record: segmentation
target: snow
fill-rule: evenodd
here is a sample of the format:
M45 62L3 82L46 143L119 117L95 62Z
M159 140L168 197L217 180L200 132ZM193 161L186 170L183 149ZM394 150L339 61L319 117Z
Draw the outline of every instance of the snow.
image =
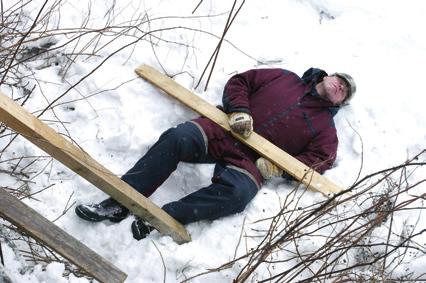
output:
M246 2L226 35L207 91L203 91L206 79L194 90L198 80L223 31L233 1L202 1L200 7L192 14L198 1L80 1L62 2L59 14L53 14L50 25L77 29L86 17L91 17L87 24L91 28L103 28L105 24L116 25L148 16L152 23L140 25L146 30L164 29L117 53L104 62L105 58L137 38L125 35L101 49L111 38L103 37L97 47L93 47L92 34L82 38L79 46L89 43L88 54L97 48L99 56L81 57L63 73L63 62L37 70L47 59L33 61L34 75L26 80L37 88L24 107L37 115L51 102L96 68L95 72L55 103L54 112L48 111L40 117L56 130L68 136L99 162L119 177L142 156L164 131L197 115L137 76L133 71L143 62L175 76L175 80L213 104L220 104L223 87L232 74L253 68L276 67L292 70L300 75L310 67L319 67L329 72L342 71L351 74L357 82L357 92L350 106L344 107L337 115L335 120L340 142L336 166L324 174L338 184L349 186L355 181L360 170L362 176L402 163L426 148L426 119L422 85L426 60L426 38L424 34L426 7L425 1L365 0L279 0ZM256 247L261 239L252 236L269 227L269 222L259 220L275 216L295 184L274 180L265 184L244 212L217 220L194 223L186 226L192 238L191 242L179 245L169 237L154 232L141 242L133 239L130 230L132 216L118 224L103 222L94 224L79 220L72 209L54 223L128 274L127 282L180 282L191 276L216 268ZM23 156L47 156L35 164L30 190L35 191L53 184L52 188L36 195L39 201L26 199L26 203L50 220L57 219L69 201L79 203L99 202L105 198L105 194L24 139L20 136L2 156L2 160ZM159 206L179 198L209 183L214 165L181 165L150 199ZM89 281L72 275L63 278L64 264L51 263L44 270L39 264L33 269L25 269L26 263L15 255L10 247L2 241L5 257L5 269L15 282L64 282L81 283ZM403 276L411 272L418 276L423 273L426 265L425 249L426 235L422 234L415 240L423 246L423 256L408 258L396 268L393 274ZM395 216L393 225L402 232L403 227L415 225L419 231L426 227L424 210L406 210ZM195 278L191 282L231 282L240 271L242 262L222 271ZM325 198L320 193L305 192L294 208L307 207ZM299 242L300 252L313 252L323 243L316 238L305 237ZM44 1L31 1L26 10L33 19ZM267 266L261 266L252 279L256 281L270 276ZM2 186L14 187L19 183L6 174L1 174ZM425 179L425 168L412 173L413 180ZM69 36L59 35L53 37L59 46L69 40ZM421 194L426 190L424 182L411 193ZM50 41L46 38L32 42L27 46L36 46ZM372 235L379 237L388 232L376 229ZM367 198L358 204L367 206L371 200ZM2 87L2 93L11 94L9 87ZM2 148L8 143L4 138L0 140ZM107 12L114 3L116 12ZM288 268L290 263L276 264ZM12 4L5 0L5 9ZM71 53L68 49L57 52ZM59 119L65 123L51 122Z

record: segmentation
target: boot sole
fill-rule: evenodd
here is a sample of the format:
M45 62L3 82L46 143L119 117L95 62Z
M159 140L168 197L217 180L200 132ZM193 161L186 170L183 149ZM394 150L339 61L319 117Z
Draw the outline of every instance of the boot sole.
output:
M114 223L118 223L125 219L126 218L120 218L104 216L98 216L100 215L85 212L85 210L80 208L78 205L75 209L77 216L84 220L92 222L99 222L104 220L108 220ZM92 216L95 215L97 216Z
M136 221L134 221L131 226L132 234L133 234L133 238L139 241L145 238L154 230L155 230L154 227L153 227L149 225L144 225L143 229L139 229Z
M143 239L148 235L144 234L146 235L142 235L138 232L140 232L138 228L136 228L136 224L134 223L132 223L131 228L133 236L133 238L139 241Z

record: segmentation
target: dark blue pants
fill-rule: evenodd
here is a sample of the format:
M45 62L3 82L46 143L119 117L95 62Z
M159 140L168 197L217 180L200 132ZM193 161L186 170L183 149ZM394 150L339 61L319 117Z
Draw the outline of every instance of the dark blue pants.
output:
M163 209L182 224L203 220L212 220L243 211L245 207L256 194L258 189L256 183L246 174L215 160L208 155L205 142L200 129L190 121L168 130L161 135L159 139L148 151L121 179L126 182L146 197L150 196L170 175L176 168L180 161L192 163L216 163L212 184L186 196L179 200L164 205Z

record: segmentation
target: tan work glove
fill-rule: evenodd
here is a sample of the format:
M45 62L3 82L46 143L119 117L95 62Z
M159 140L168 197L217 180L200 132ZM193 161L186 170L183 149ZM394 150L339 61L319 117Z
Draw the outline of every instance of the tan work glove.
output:
M249 137L253 130L253 121L252 116L248 114L243 112L234 112L229 115L229 124L232 130L233 131L241 135L245 138Z
M283 170L278 167L274 164L268 160L262 157L258 159L257 158L256 163L255 163L260 172L262 176L265 180L268 180L274 177L281 177L283 173Z

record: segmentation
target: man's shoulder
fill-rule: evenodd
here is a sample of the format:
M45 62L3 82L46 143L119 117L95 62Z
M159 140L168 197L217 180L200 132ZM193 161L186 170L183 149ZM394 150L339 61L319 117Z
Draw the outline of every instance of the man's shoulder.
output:
M294 75L298 77L300 77L295 73L287 69L281 68L268 68L264 67L266 68L260 68L248 70L251 72L264 73L272 73L282 75Z
M324 77L328 75L325 71L319 68L312 67L307 70L306 70L302 76L302 80L307 84L313 81L318 81L322 79Z
M280 72L284 74L290 74L298 76L296 73L291 70L284 68L271 68L268 70L275 70L276 72Z

